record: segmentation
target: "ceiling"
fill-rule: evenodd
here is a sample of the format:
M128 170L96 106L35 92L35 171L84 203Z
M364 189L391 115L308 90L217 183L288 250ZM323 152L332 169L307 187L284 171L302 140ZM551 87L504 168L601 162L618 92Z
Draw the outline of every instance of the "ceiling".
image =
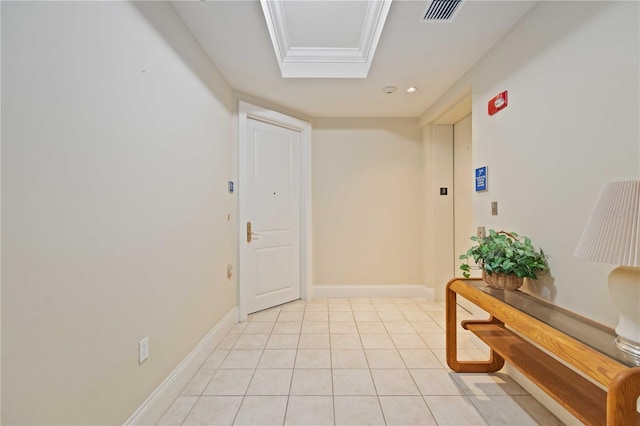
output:
M236 90L299 112L310 117L418 117L473 66L490 48L508 32L533 5L535 1L507 1L464 0L453 21L444 23L420 22L428 2L412 0L394 0L391 4L366 78L283 78L262 6L258 0L240 1L209 0L205 1L173 1L172 5L229 84ZM351 21L355 29L362 25L365 0L289 0L288 10L296 11L287 16L287 24L295 42L321 48L328 38L335 46L350 46L359 35L349 30ZM399 89L389 96L381 89L391 85ZM314 9L312 16L302 8L306 4ZM414 94L405 91L410 85L419 88ZM327 33L326 28L336 29Z

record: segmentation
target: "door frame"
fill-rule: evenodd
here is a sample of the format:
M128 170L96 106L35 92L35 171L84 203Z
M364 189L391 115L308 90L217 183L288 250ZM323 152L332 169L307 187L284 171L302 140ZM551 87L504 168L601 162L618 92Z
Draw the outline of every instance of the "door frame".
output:
M307 299L311 297L311 282L312 262L311 249L312 235L311 186L311 123L243 101L239 101L238 108L239 131L238 136L238 162L239 170L237 190L238 194L238 270L238 291L239 321L246 321L248 316L247 299L247 286L243 285L242 266L243 243L246 238L246 229L247 215L243 192L243 183L246 179L247 173L247 166L244 160L247 152L247 140L248 118L290 129L300 133L301 155L300 173L301 179L300 208L300 299Z
M453 169L453 228L454 266L453 277L457 277L461 275L459 267L460 263L459 256L466 250L470 243L469 237L476 234L473 230L473 198L474 194L473 190L469 195L468 201L470 206L471 225L471 229L465 230L464 236L469 243L458 250L458 238L462 230L458 221L459 215L456 201L460 191L456 184L457 171L463 166L469 174L467 183L471 190L473 182L473 113L469 111L469 114L459 118L452 124L453 134L452 147ZM456 152L459 147L459 132L456 132L456 126L468 117L470 121L469 127L471 152L471 157L468 164L459 164L456 160ZM461 297L457 299L457 304L473 314L477 311L477 306L465 298ZM480 277L473 269L471 272L472 277Z

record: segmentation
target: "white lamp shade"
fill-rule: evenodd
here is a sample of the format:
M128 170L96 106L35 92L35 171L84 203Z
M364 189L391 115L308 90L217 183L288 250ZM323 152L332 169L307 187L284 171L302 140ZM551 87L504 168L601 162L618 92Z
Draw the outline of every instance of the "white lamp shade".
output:
M604 186L575 251L574 256L587 260L623 266L640 267L640 180L609 183Z

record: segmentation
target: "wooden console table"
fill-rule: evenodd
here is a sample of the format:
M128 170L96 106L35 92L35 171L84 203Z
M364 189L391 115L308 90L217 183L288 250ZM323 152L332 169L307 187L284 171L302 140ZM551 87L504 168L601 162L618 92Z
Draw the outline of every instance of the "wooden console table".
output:
M640 394L640 369L638 362L621 351L614 344L615 332L611 329L522 292L492 289L479 279L453 279L448 283L446 293L446 353L448 366L455 372L483 373L499 371L507 360L582 422L588 425L640 425L640 417L636 409L636 402ZM458 361L457 356L457 339L456 298L458 294L491 314L488 320L468 320L461 323L463 328L472 332L491 348L489 361ZM530 341L544 348L573 368L568 367L534 345ZM574 369L584 374L589 380L577 373Z

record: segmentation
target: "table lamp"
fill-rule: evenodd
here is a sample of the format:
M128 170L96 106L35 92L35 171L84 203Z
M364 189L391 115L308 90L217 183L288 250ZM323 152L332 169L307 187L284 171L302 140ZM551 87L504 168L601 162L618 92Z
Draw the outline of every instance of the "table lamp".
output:
M608 276L609 287L613 302L619 313L619 322L615 330L618 336L615 341L617 348L640 359L640 180L608 183L602 190L573 256L591 261L619 265Z

